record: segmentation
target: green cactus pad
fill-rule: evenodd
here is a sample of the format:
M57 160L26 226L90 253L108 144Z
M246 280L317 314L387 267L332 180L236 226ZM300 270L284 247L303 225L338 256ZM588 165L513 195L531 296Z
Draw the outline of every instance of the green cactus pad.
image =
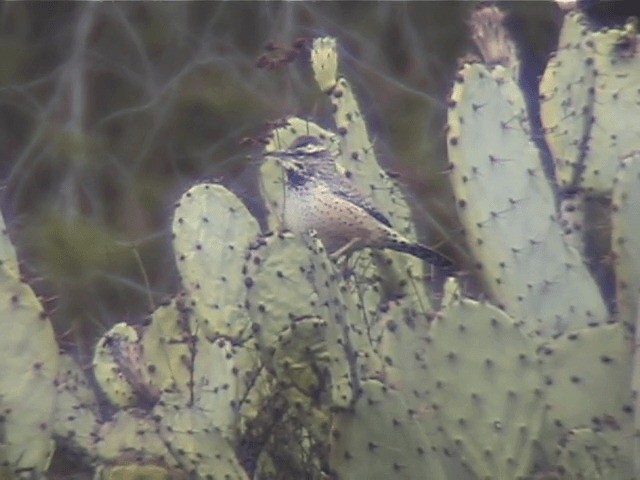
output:
M96 454L93 448L93 440L91 435L97 425L98 402L96 396L80 366L67 353L60 355L59 371L56 380L56 400L54 432L58 447L70 451L74 455L87 456L92 459Z
M242 420L257 415L255 411L266 392L264 378L257 375L262 366L254 345L248 342L240 346L228 340L221 339L212 343L201 340L195 345L192 376L193 388L190 405L193 405L206 414L209 422L221 436L231 443L235 443L242 425Z
M378 377L384 380L384 384L400 395L401 405L392 408L402 409L418 426L424 436L421 440L422 448L430 453L430 462L435 462L435 466L429 467L425 472L445 470L446 478L467 479L477 478L469 468L465 468L456 456L443 454L450 445L443 438L443 433L435 419L430 392L434 382L433 373L427 359L427 352L430 347L430 327L428 319L424 315L414 311L409 306L411 301L408 297L388 303L382 310L378 323L370 330L376 355L383 359L383 368L378 372Z
M0 448L0 478L38 478L47 467L54 449L52 438L54 427L54 410L56 399L55 379L58 372L59 354L51 324L32 290L25 284L15 279L9 266L11 274L0 278L0 314L2 335L0 339L0 349L3 353L3 365L0 371L0 405L2 410L1 425L2 436ZM4 246L4 259L14 266L9 244Z
M385 383L408 394L406 402L408 407L416 410L424 407L428 397L427 377L429 376L429 368L426 363L430 326L426 317L406 308L407 298L403 298L392 302L385 306L379 317L379 324L372 331L377 333L372 342L378 355L382 357L383 367L380 374L384 377Z
M452 170L451 177L458 209L468 242L477 261L477 268L498 305L502 307L529 332L544 336L550 336L596 322L605 322L607 312L596 285L576 251L566 245L557 218L554 194L541 166L539 155L524 127L524 102L521 95L515 96L516 88L501 66L490 70L479 64L466 64L459 73L452 93L448 119L448 147Z
M169 304L158 307L151 317L149 323L145 328L140 342L144 356L145 367L148 374L149 383L160 391L180 391L188 398L191 388L191 368L190 364L192 357L191 341L193 336L190 312L184 304L184 298L172 300Z
M624 325L619 323L582 329L568 333L539 347L539 355L543 362L547 410L544 440L545 448L551 448L572 428L596 427L612 419L624 427L630 439L633 420L631 392L631 354L629 342Z
M237 197L220 185L201 184L193 187L183 195L176 208L172 227L177 264L184 287L187 292L201 333L212 339L222 336L240 337L247 333L248 321L244 309L244 288L240 274L246 251L251 243L255 241L260 231L257 222Z
M618 430L610 430L576 429L568 432L557 452L557 470L561 474L560 478L575 479L601 479L632 480L637 479L633 471L632 458L629 451L629 439Z
M361 394L353 409L337 411L333 416L331 436L330 466L339 479L350 480L363 479L376 480L399 479L412 480L426 478L437 480L452 478L447 476L438 459L429 446L430 438L415 417L430 415L428 409L415 411L407 407L402 393L376 380L365 380L361 386ZM462 479L466 477L454 477Z
M636 88L640 80L640 57L637 53L638 38L635 20L631 20L621 29L614 28L595 32L590 29L584 16L579 13L569 13L565 18L559 41L558 51L548 64L540 84L541 100L541 117L545 132L545 137L556 162L556 177L561 187L578 187L600 194L610 194L618 162L636 149L640 127L630 119L640 116L640 94Z
M154 415L158 422L158 433L175 459L179 462L183 470L191 473L195 479L203 479L248 480L248 477L240 465L231 446L211 423L207 413L194 408L177 408L172 405L161 402L154 410Z
M179 468L180 465L167 448L164 440L158 433L158 426L148 413L131 409L129 410L119 410L110 421L100 424L99 428L94 431L93 435L95 452L102 462L127 464L135 459L137 463L163 462L171 468Z
M596 73L592 49L587 45L590 35L584 17L578 13L569 13L565 17L558 44L558 50L548 63L540 83L540 112L546 140L554 159L556 170L556 179L561 187L575 186L579 179L585 153L583 146L591 129L591 120L594 103L594 94Z
M640 116L640 56L638 52L638 44L639 40L636 29L636 20L630 20L623 29L611 29L593 33L591 37L593 65L597 74L595 85L595 100L592 114L593 124L588 141L584 162L584 171L580 182L582 187L591 191L607 194L611 192L618 162L638 149L638 139L640 135L640 122L636 121Z
M264 393L260 383L256 381L256 371L260 369L258 357L249 344L235 345L230 339L220 338L211 343L203 336L197 335L197 329L192 324L191 312L184 304L184 298L178 298L167 305L159 307L142 333L140 344L144 355L142 360L149 384L148 391L163 392L162 401L179 409L194 405L209 413L209 420L225 438L235 442L242 408L250 401L257 405L259 394ZM155 404L160 395L156 395L153 399Z
M611 219L612 229L612 249L615 255L616 291L618 316L621 321L631 326L636 324L638 316L638 303L640 296L640 153L636 153L624 159L620 164L613 190Z
M245 283L247 287L247 299L258 345L268 365L277 349L286 346L280 344L281 336L287 329L295 327L294 322L307 318L319 318L325 320L328 328L318 330L316 341L324 342L328 350L315 360L325 364L324 355L331 357L328 365L331 371L332 402L336 405L348 405L352 398L353 376L355 369L355 352L351 337L358 337L349 322L358 317L349 296L344 296L340 290L340 277L319 241L310 238L305 241L302 237L287 233L266 237L260 247L253 250L247 261Z
M423 399L423 409L428 412L428 421L435 423L440 434L440 454L457 457L460 463L475 474L476 478L492 479L525 478L531 466L534 442L539 437L544 415L543 380L533 341L524 335L513 320L502 311L490 305L464 299L447 305L421 342L421 350L404 354L409 360L413 352L413 370L423 369L424 382L419 390Z

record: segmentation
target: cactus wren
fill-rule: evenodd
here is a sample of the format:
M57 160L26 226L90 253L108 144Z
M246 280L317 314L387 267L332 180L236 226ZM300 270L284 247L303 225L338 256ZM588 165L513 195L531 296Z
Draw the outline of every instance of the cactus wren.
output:
M389 221L356 186L349 178L339 172L334 159L329 151L317 137L304 135L297 138L288 149L268 153L278 158L286 172L286 180L284 210L284 222L286 227L295 232L305 232L314 229L333 258L366 247L385 248L407 253L422 259L433 265L444 267L450 267L452 263L449 259L423 245L406 239L392 228Z

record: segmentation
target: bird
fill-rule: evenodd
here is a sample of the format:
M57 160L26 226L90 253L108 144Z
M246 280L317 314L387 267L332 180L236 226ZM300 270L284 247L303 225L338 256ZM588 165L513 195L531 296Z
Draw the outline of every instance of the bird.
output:
M422 244L409 240L395 230L388 219L358 187L354 182L338 169L334 156L319 137L311 135L301 135L294 140L288 148L269 152L268 155L277 157L285 172L285 195L283 213L284 226L292 232L305 233L314 230L333 259L367 247L381 249L388 249L412 255L438 267L449 268L453 265L450 259Z

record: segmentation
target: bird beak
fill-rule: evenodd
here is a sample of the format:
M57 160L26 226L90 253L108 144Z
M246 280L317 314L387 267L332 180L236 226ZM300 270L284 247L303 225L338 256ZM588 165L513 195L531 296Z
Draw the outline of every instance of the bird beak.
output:
M293 156L290 152L281 150L272 150L274 151L265 152L263 157L269 157L273 158L278 165L284 169L288 169L292 168L292 162L291 157Z
M271 156L278 158L288 158L294 155L290 152L285 150L273 150L275 151L267 152L266 155Z

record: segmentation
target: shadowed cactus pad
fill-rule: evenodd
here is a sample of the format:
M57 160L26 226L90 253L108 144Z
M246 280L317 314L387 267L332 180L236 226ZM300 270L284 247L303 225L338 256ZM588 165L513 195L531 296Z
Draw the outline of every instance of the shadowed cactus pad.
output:
M619 163L617 176L614 182L611 211L612 241L612 250L615 255L616 291L618 313L620 320L631 326L636 324L638 317L638 302L640 298L640 207L640 152L636 152Z

